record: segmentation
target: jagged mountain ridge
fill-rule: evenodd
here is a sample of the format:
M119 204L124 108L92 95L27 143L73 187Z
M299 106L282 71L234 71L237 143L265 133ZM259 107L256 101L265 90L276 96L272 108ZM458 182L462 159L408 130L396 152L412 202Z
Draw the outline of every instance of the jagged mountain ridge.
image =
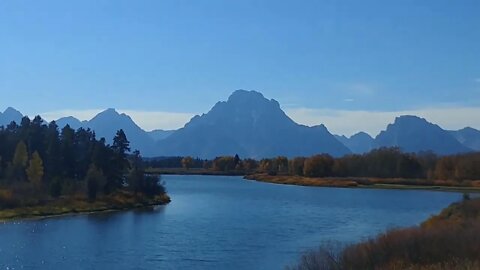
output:
M138 126L128 115L119 113L114 109L107 109L88 121L81 121L73 117L62 117L56 121L60 129L69 124L74 130L81 127L93 129L99 137L103 137L110 143L117 130L122 128L131 142L132 150L139 149L145 157L162 156L187 155L208 158L219 156L239 154L243 157L261 158L281 155L290 157L311 155L319 153L328 153L335 156L340 156L351 152L361 154L375 148L396 146L407 152L431 151L441 154L463 153L474 150L480 151L480 131L469 127L456 131L447 131L438 126L416 116L400 116L374 139L362 131L348 138L344 136L332 135L324 125L309 127L296 123L285 114L277 101L265 98L261 93L253 91L237 90L225 101L219 102L206 114L195 116L180 130L156 130L147 132ZM23 114L9 106L0 116L0 126L5 126L14 121L20 124Z
M462 144L453 136L447 131L437 125L433 124L422 118L415 116L405 115L396 118L394 123L388 125L386 129L376 136L374 143L374 148L383 147L390 147L395 146L400 147L401 150L407 152L415 152L432 151L441 155L471 152L473 150Z
M159 142L159 150L162 155L191 155L206 158L211 158L222 155L238 154L244 157L253 157L258 158L282 155L289 157L322 153L328 153L335 156L340 156L351 152L346 147L335 139L323 125L310 127L297 124L282 111L278 102L272 99L266 99L261 93L253 91L237 90L231 95L227 101L219 102L207 113L200 116L195 116L182 128L176 131L167 138Z
M373 148L374 138L373 138L368 134L364 132L358 132L350 137L335 135L336 138L346 146L354 153L357 154L361 154L366 153L372 150Z

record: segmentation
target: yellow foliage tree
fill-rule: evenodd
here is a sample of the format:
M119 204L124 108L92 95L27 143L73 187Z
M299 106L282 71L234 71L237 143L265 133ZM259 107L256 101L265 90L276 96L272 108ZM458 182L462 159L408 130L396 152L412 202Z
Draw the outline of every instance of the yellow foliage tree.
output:
M13 159L13 166L19 168L25 168L27 164L28 160L28 155L27 148L26 144L22 141L20 141L17 145L15 151Z
M35 151L32 156L30 160L28 168L26 169L26 173L28 177L28 180L33 184L39 189L41 188L43 183L42 181L44 173L43 161L42 160L39 154Z
M184 157L181 161L183 168L187 169L187 170L193 166L193 158L189 156L185 156L187 157Z

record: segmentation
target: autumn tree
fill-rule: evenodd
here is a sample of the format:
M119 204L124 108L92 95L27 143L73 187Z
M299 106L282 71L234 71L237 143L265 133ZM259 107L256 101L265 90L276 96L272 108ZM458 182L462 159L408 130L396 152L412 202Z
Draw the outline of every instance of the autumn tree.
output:
M331 176L334 163L334 161L332 157L328 155L324 154L325 155L316 155L306 159L304 165L304 175L308 177L322 177Z
M218 171L231 171L235 169L235 161L234 157L230 156L225 156L221 157L218 157L213 160L213 170Z
M193 163L193 158L189 156L184 157L181 161L182 165L182 167L187 170L188 170L192 167Z
M243 169L247 172L251 172L256 170L258 167L258 162L256 160L249 158L245 159L244 159L241 161Z
M273 170L273 162L269 159L261 159L259 163L259 169L263 172L272 172Z
M303 157L297 157L290 160L289 161L288 166L289 174L293 175L297 175L302 176L303 174L305 158Z
M42 189L43 185L43 181L44 171L43 162L38 152L36 151L32 154L32 158L30 160L28 168L26 169L26 173L28 177L28 179L38 190Z
M445 180L453 179L455 175L455 163L453 157L448 156L446 157L442 157L437 163L434 174L435 178Z
M288 160L286 157L282 156L278 156L278 157L274 159L274 170L279 173L287 173L288 171Z

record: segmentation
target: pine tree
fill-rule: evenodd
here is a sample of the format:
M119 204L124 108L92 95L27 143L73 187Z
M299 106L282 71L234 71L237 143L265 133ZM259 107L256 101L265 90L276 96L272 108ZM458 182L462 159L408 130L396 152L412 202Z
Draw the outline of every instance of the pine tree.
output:
M129 144L130 144L123 130L121 128L116 134L113 140L112 148L114 156L112 161L115 166L115 175L113 185L109 188L117 188L121 187L124 183L124 176L130 168L130 164L127 158L127 154L130 150Z
M11 177L17 181L24 181L25 179L25 169L27 165L28 159L28 153L26 144L22 141L21 141L17 144L12 162L11 174L10 177Z
M105 184L105 178L102 171L99 169L93 164L91 164L86 175L87 191L88 198L91 200L95 200L99 191L102 190L102 189Z

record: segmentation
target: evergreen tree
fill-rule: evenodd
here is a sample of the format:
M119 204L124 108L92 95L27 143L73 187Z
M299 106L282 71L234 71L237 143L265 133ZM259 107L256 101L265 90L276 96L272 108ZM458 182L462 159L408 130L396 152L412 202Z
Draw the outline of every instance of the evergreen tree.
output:
M138 150L136 150L130 158L131 169L128 175L127 180L128 186L130 190L132 190L136 195L136 193L144 191L145 185L145 171L143 167L143 164L142 159Z
M71 179L75 179L75 150L74 146L75 136L75 130L71 129L69 125L67 125L62 129L60 138L61 158L61 166L63 169L63 176Z
M15 151L11 167L11 173L10 178L11 177L17 181L25 181L25 169L27 165L28 161L28 154L27 147L24 141L20 141L17 145Z
M102 186L105 184L105 179L102 171L99 169L93 164L91 164L86 175L87 191L87 195L90 200L95 200L99 191L102 190Z
M61 155L59 134L58 127L54 120L47 126L45 142L46 146L46 152L44 158L45 174L47 178L52 178L61 174Z
M123 130L121 128L116 134L113 140L112 148L114 156L112 161L115 167L115 175L113 179L113 187L109 188L117 188L121 187L124 183L124 176L127 172L130 167L130 164L127 158L127 154L130 150L129 144L130 144Z

